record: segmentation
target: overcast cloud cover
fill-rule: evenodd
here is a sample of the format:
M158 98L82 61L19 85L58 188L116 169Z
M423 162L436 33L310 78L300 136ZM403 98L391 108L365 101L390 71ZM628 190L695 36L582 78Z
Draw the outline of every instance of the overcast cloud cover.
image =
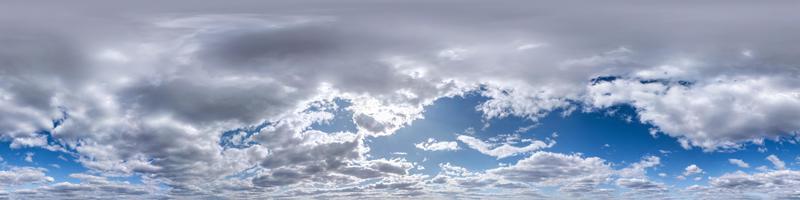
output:
M0 197L13 199L58 198L222 198L428 198L565 198L661 198L666 199L743 197L759 199L800 198L800 172L795 163L799 151L769 147L769 143L796 146L800 125L800 2L790 1L429 1L140 1L27 1L5 0L0 1L0 139L5 147L0 167ZM622 162L602 156L612 145L589 152L553 148L573 143L553 132L526 134L549 114L605 113L623 106L634 110L629 123L650 126L647 137L666 139L681 147L676 151L695 152L699 159L758 149L753 159L723 158L717 167L676 162L674 173L658 173L671 153L654 154L631 152L641 159ZM469 108L482 115L478 126L436 121L441 126L466 126L461 131L439 139L419 131L420 140L391 139L399 131L427 119L427 110L442 99L472 97L484 99ZM496 161L491 168L455 165L455 161L473 158L449 156L452 161L422 165L430 156L461 152ZM492 123L506 118L534 125L488 136L477 133L503 124ZM373 152L386 147L369 145L384 137L409 150L385 156ZM80 170L43 163L61 158ZM325 129L321 126L354 125L353 129Z

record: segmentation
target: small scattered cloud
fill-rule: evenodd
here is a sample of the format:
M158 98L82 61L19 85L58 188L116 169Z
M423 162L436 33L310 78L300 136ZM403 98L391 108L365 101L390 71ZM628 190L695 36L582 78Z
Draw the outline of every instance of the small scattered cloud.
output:
M24 154L26 155L25 156L24 160L27 162L29 162L29 163L34 161L33 158L35 154L32 152L28 152Z
M687 176L688 177L693 175L705 173L703 169L694 164L691 164L685 168L683 174L677 177L680 180L685 180Z
M770 156L766 157L766 160L770 161L776 169L781 170L785 169L786 164L775 155L768 155Z
M430 138L425 141L418 143L414 144L416 148L426 151L454 151L459 149L457 142L453 141L438 141L434 138Z
M512 141L499 141L495 143L491 142L486 142L474 137L465 135L460 135L456 138L460 141L466 144L468 147L476 150L483 154L495 157L499 159L524 153L540 150L545 148L549 148L555 145L555 141L552 140L547 143L537 140L524 140L529 144L525 146L515 146L511 144Z
M750 166L750 165L742 160L738 159L729 159L728 162L742 168L749 168Z

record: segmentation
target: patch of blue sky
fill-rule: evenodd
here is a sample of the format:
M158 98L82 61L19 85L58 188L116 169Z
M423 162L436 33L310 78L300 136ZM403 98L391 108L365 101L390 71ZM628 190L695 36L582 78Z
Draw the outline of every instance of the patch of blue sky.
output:
M493 157L483 155L466 147L463 143L459 144L460 150L456 151L424 151L415 147L414 143L419 143L431 138L441 141L456 141L456 137L460 134L464 134L466 130L471 128L476 131L475 135L483 134L480 130L483 126L481 113L475 110L475 106L484 101L484 97L473 95L462 97L446 98L435 101L433 105L426 107L424 113L425 118L415 121L409 126L399 129L395 134L386 137L368 138L367 145L371 148L370 155L377 158L384 157L404 157L412 162L416 162L424 167L420 172L431 175L438 173L439 169L439 164L448 162L454 165L469 167L470 170L479 170L493 168L498 166L498 161ZM395 152L403 152L408 154L403 156L394 155Z
M520 133L521 138L544 140L554 132L558 134L555 146L542 150L568 154L579 153L585 156L594 156L602 158L612 163L614 168L621 169L639 161L645 156L657 156L661 158L661 165L648 170L648 176L655 180L659 180L671 185L686 186L705 183L709 176L713 177L739 170L747 172L755 172L758 166L774 167L765 157L774 154L786 162L788 168L795 167L795 159L800 151L796 145L785 141L781 142L765 141L763 146L750 144L738 151L706 152L699 148L684 149L675 138L660 133L653 136L650 131L656 127L639 122L634 108L625 105L589 112L575 111L565 117L561 110L553 111L536 122L520 117L509 117L487 121L492 125L484 129L484 122L481 113L474 108L487 99L478 95L471 94L461 97L448 98L437 100L433 105L426 107L424 114L425 118L414 121L411 125L398 130L394 135L368 139L367 145L371 148L370 155L374 158L384 158L402 157L422 165L425 169L419 172L431 175L439 173L439 163L449 163L477 171L494 168L501 164L512 164L528 156L525 154L499 159L481 153L458 141L460 149L456 151L425 151L415 148L414 144L433 138L439 141L457 141L456 137L460 134L468 134L467 128L475 131L471 136L484 140L503 134L511 134L521 128L535 126ZM683 180L677 179L690 164L698 165L705 173L690 176ZM741 159L750 164L751 168L741 168L728 162L728 159ZM695 177L702 177L702 180L694 181ZM407 155L399 155L394 152L403 152ZM764 153L758 149L768 149ZM661 177L661 172L667 176Z
M1 170L6 170L13 167L33 167L46 169L45 175L53 177L54 182L65 182L78 183L80 180L70 177L71 174L78 173L87 173L88 169L78 162L74 156L74 152L69 153L61 151L54 151L39 147L31 147L11 148L11 141L0 141L0 157L2 157L2 161L0 165ZM54 129L62 125L65 121L69 120L69 114L66 109L60 107L62 116L52 120L52 128ZM120 181L124 181L135 184L141 183L141 177L137 175L123 177L110 177L109 180ZM49 130L41 130L36 133L45 136L49 145L62 146L56 141L51 137ZM74 151L65 147L66 151Z
M266 127L271 124L268 122L263 122L263 123L256 125L234 129L223 132L220 138L219 145L224 148L246 148L256 143L253 141L249 141L246 139L250 137L255 134L256 134Z
M87 169L77 162L76 162L74 157L70 154L58 151L51 151L46 149L35 147L20 148L14 149L10 148L10 142L4 141L0 143L0 155L3 159L3 168L14 167L35 167L48 169L47 170L46 174L54 178L56 182L66 181L71 182L76 182L79 180L69 177L69 174L85 172ZM26 160L26 159L30 153L30 160Z
M349 101L344 99L337 98L332 101L334 105L332 109L322 109L318 107L312 107L312 111L325 111L330 112L334 115L333 119L327 120L328 121L317 122L311 125L310 129L317 130L330 133L335 132L357 132L357 128L353 120L353 112L349 111L349 107L353 104Z

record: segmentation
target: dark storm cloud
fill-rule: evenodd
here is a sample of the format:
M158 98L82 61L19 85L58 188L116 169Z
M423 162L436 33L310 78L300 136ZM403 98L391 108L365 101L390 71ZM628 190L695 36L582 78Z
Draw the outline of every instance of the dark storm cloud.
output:
M337 54L355 46L362 45L376 41L363 38L355 38L356 34L344 34L333 24L309 24L287 29L283 28L265 28L265 30L241 30L227 31L210 35L208 41L200 47L197 57L209 63L217 63L235 68L240 67L246 67L242 70L258 70L259 67L269 68L272 66L263 64L286 62L299 62L328 59ZM291 70L291 66L283 66L287 70ZM276 70L264 70L268 71L278 71Z
M119 101L129 103L131 107L140 106L144 109L151 109L150 112L157 112L171 113L184 120L195 122L212 122L217 120L236 119L248 123L256 123L268 115L282 112L278 109L293 106L293 102L286 100L303 98L305 94L290 92L282 93L285 89L278 83L267 81L263 82L253 81L233 81L217 80L199 81L188 78L182 78L155 84L144 84L129 88L120 92L118 97ZM207 84L215 81L215 84Z

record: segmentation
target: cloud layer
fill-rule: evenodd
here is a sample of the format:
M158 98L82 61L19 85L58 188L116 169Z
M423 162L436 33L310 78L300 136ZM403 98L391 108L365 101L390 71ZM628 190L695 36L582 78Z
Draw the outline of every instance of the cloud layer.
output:
M740 1L718 4L703 1L691 6L677 2L640 3L622 2L522 2L496 3L474 1L410 3L346 1L339 3L318 1L272 2L247 1L233 6L210 1L148 3L89 1L82 3L12 2L0 9L0 138L14 149L35 147L73 155L91 174L71 174L80 183L56 182L43 169L11 167L0 170L0 185L38 184L34 189L15 191L14 197L131 195L255 198L300 196L351 197L442 195L456 192L486 194L469 188L501 188L504 195L543 197L532 188L553 187L568 195L598 197L609 193L604 183L653 194L668 187L639 175L659 163L651 158L622 173L600 157L543 152L557 144L554 139L509 139L489 142L469 135L457 135L457 141L426 140L415 146L426 151L459 150L459 145L499 159L514 156L525 157L516 163L480 171L465 171L449 165L436 177L410 172L417 164L401 158L371 158L368 139L388 136L424 116L424 108L438 99L474 93L488 99L475 108L487 120L516 116L535 121L554 110L589 112L621 105L633 106L641 123L653 125L656 132L678 140L685 149L699 148L705 151L736 150L746 144L793 139L800 129L800 61L797 56L800 31L795 24L800 18L792 2L757 3ZM690 190L711 193L746 185L758 192L790 188L798 176L774 155L767 157L777 170L755 174L731 173L710 180L710 185ZM332 121L337 100L347 100L356 131L316 131L312 125ZM147 183L135 185L106 178L139 175ZM682 176L702 174L703 170L692 164ZM739 167L749 167L744 161L730 160Z

